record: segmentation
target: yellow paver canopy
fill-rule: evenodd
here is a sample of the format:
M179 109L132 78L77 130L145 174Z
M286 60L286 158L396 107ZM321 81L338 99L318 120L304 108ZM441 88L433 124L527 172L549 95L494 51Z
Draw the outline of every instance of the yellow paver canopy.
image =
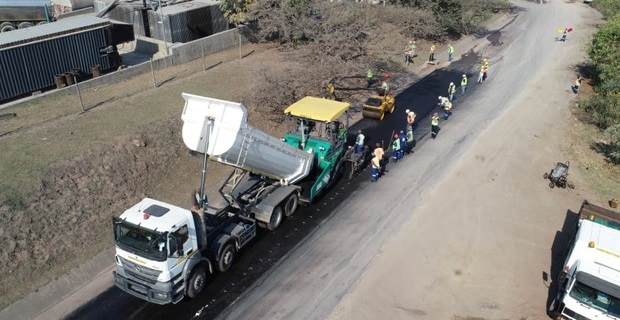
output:
M289 106L284 112L285 114L317 121L327 122L331 122L336 120L347 111L350 105L349 103L341 102L322 98L310 97L306 97Z

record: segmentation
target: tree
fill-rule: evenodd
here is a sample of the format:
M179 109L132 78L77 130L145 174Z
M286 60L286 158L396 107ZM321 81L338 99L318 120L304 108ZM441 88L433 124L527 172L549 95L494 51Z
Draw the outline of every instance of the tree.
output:
M248 17L247 13L250 6L253 2L253 0L222 0L219 7L223 14L227 19L228 22L233 25L237 25L242 24L248 22Z

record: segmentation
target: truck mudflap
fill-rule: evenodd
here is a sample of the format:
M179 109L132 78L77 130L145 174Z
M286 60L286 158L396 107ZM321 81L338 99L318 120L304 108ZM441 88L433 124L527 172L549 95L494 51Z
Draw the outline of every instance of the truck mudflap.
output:
M136 297L149 302L162 305L173 303L174 304L182 300L184 296L183 278L181 274L176 278L164 283L160 282L156 282L155 284L149 284L144 282L131 279L122 275L118 272L114 271L113 274L115 281L115 285L120 289Z

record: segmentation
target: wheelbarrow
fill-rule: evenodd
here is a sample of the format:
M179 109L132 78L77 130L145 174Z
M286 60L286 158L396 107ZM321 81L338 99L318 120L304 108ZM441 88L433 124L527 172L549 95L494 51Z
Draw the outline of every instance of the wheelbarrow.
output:
M554 168L548 173L544 173L543 176L544 179L550 179L549 186L550 188L554 188L555 186L563 188L566 188L567 183L567 179L569 167L569 163L568 161L564 163L558 162Z

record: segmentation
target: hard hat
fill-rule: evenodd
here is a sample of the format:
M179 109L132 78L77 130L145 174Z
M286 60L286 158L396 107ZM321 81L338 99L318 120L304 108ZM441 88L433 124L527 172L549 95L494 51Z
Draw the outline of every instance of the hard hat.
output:
M438 99L442 99L444 97L440 96L439 95Z
M402 130L401 129L400 134L404 134L404 131Z
M376 145L376 147L381 147L381 144L377 142Z
M358 130L358 134L361 134L362 132L362 130Z
M454 85L453 81L452 83L451 81L450 85Z
M398 138L398 133L395 133L394 136L394 138Z
M436 112L432 115L434 116L438 116L438 113Z
M410 40L409 43L410 43L414 42Z
M411 111L408 109L406 109L406 113L409 113Z
M466 74L464 74L461 76L465 78L466 76Z

